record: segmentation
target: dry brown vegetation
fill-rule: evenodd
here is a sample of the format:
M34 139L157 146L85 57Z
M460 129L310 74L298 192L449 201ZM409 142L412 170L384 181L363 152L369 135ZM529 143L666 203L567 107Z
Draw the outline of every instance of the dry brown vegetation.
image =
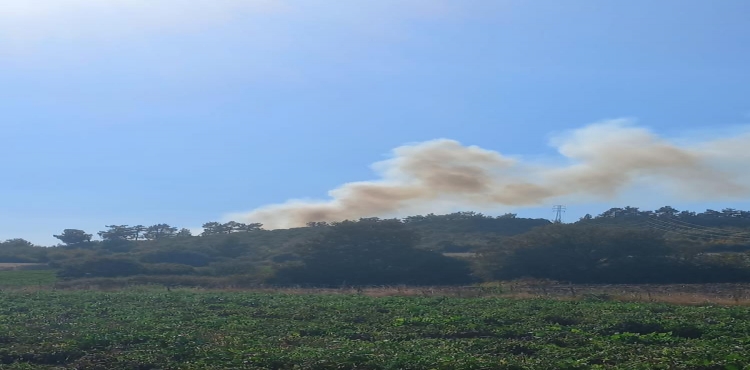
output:
M40 268L46 266L46 264L36 263L0 263L0 270L18 270L27 269Z
M351 295L355 294L376 297L400 296L451 297L464 298L487 297L501 297L515 299L539 299L623 301L632 302L659 302L684 305L716 304L723 305L750 305L750 284L687 284L653 285L646 284L630 285L598 285L568 284L542 280L524 280L488 283L474 286L438 286L432 287L392 286L323 288L301 287L280 287L238 283L229 279L215 278L209 279L211 284L198 284L206 283L205 278L194 284L175 284L168 288L161 285L159 289L186 289L204 291L225 291L294 294ZM55 284L53 288L58 289L85 290L119 290L130 287L157 286L135 279L81 279L69 281L62 281Z
M742 305L750 305L750 284L744 283L703 284L663 284L603 285L567 284L545 281L516 281L512 282L497 283L490 285L500 289L503 296L520 298L543 297L562 299L584 299L607 300L638 302L658 302L691 305L701 304Z

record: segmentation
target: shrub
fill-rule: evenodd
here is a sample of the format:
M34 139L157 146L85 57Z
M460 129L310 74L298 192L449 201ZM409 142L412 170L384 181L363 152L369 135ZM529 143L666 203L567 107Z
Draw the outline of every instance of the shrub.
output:
M320 286L357 285L396 285L400 284L421 285L435 285L464 284L472 281L471 272L467 262L444 256L439 253L415 249L419 238L414 231L405 228L402 222L398 220L363 219L357 222L349 221L334 224L326 229L321 236L299 246L298 252L301 257L301 264L294 263L280 268L271 282L281 284L306 284Z
M158 263L154 264L145 264L143 273L150 275L190 275L195 273L195 268L192 266L183 264L167 263Z
M109 277L128 276L140 274L144 271L144 267L140 263L126 258L118 257L98 257L82 261L77 261L61 266L62 268L58 273L59 276L64 278L75 277L84 277L88 276L95 277Z
M187 265L197 267L207 266L213 259L204 253L186 250L162 250L158 251L150 252L140 256L140 262L153 263L163 263Z

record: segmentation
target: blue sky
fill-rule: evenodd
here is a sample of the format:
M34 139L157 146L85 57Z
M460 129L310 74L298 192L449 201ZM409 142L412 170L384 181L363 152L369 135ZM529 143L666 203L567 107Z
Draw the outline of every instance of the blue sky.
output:
M76 227L94 233L108 224L151 224L163 222L184 228L292 198L325 198L328 191L343 183L375 178L370 164L385 159L393 147L442 137L524 158L554 158L557 150L548 144L550 135L609 118L630 117L664 137L700 136L750 125L750 3L743 0L710 1L674 0L658 1L485 1L399 0L346 2L275 0L111 0L8 0L0 3L0 155L3 175L0 184L0 240L19 236L44 245L56 243L51 234ZM666 197L630 191L617 199L568 205L568 219L628 204L649 208L660 205ZM671 201L678 208L750 208L748 200L686 202ZM551 204L516 211L522 216L552 217Z

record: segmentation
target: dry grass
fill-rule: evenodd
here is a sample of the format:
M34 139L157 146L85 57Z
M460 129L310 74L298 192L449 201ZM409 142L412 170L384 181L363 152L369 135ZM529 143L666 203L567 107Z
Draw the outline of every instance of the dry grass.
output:
M35 263L0 263L0 270L16 270L29 269L45 267L46 265L47 264Z
M480 297L497 297L513 299L546 299L569 300L600 300L630 302L657 302L682 305L704 305L708 304L725 305L743 305L750 306L750 284L703 284L681 285L575 285L546 282L517 281L497 283L488 286L438 287L391 286L354 288L350 287L334 288L274 287L232 288L220 289L224 291L250 291L262 293L293 294L325 294L329 295L348 294L355 294L373 297L409 296L469 298ZM191 288L201 290L217 290L211 289Z
M528 298L528 296L561 299L583 299L606 300L634 302L658 302L685 305L701 305L708 304L731 305L750 305L750 284L668 284L658 285L654 284L622 285L582 285L564 284L547 281L517 281L492 284L503 292L502 296Z
M54 284L57 289L117 291L123 289L137 287L146 287L150 289L186 289L194 291L229 291L286 294L361 295L372 297L408 296L472 298L479 297L498 297L516 299L600 300L609 301L638 302L659 302L683 305L703 305L707 304L730 305L750 305L750 284L721 284L623 285L578 285L539 280L525 280L489 283L476 286L437 286L433 287L403 286L348 287L332 288L282 287L245 284L234 284L226 280L214 279L210 285L196 285L168 284L171 288L153 282L113 279L82 279Z
M266 288L261 291L291 294L360 294L373 297L402 296L442 296L462 298L483 297L497 297L517 299L536 299L541 298L565 300L605 300L629 302L658 302L683 305L703 305L707 304L730 305L750 305L750 284L702 284L680 285L575 285L546 282L536 282L522 281L499 283L489 286L451 287L412 287L408 286L328 289L288 288Z

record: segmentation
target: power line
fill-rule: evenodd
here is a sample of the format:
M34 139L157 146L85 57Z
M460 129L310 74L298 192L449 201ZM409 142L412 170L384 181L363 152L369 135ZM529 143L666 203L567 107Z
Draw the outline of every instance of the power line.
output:
M713 227L709 227L702 225L696 224L670 217L666 219L670 222L678 223L687 225L684 227L690 227L698 229L703 229L709 231L713 231L717 233L746 236L750 237L750 233L744 232L735 232L718 228ZM660 221L664 219L659 218ZM651 217L656 217L655 215Z
M696 233L700 233L717 237L750 240L750 236L745 236L744 234L732 232L720 229L710 228L702 228L691 226L684 225L672 222L674 220L666 220L654 218L650 218L650 220L664 226L682 229L688 229L685 231L691 231Z
M737 234L728 234L715 232L710 230L694 228L683 225L673 224L663 220L652 217L648 217L644 219L632 220L636 221L625 224L612 224L608 223L599 225L601 226L613 229L626 230L644 229L661 231L667 233L671 233L688 237L713 241L719 239L733 239L740 242L746 243L750 242L750 237L744 237Z
M553 208L554 213L555 211L555 216L554 223L562 223L562 217L565 211L566 211L566 207L563 205L557 205L553 206Z
M676 234L693 238L697 238L713 240L717 238L713 236L707 236L693 233L680 230L670 229L653 223L645 226L648 228L665 232Z
M649 218L646 222L650 223L650 227L660 230L693 237L701 237L709 239L734 239L744 241L750 241L750 237L746 237L733 234L728 234L712 231L709 229L701 229L673 223L655 218Z

